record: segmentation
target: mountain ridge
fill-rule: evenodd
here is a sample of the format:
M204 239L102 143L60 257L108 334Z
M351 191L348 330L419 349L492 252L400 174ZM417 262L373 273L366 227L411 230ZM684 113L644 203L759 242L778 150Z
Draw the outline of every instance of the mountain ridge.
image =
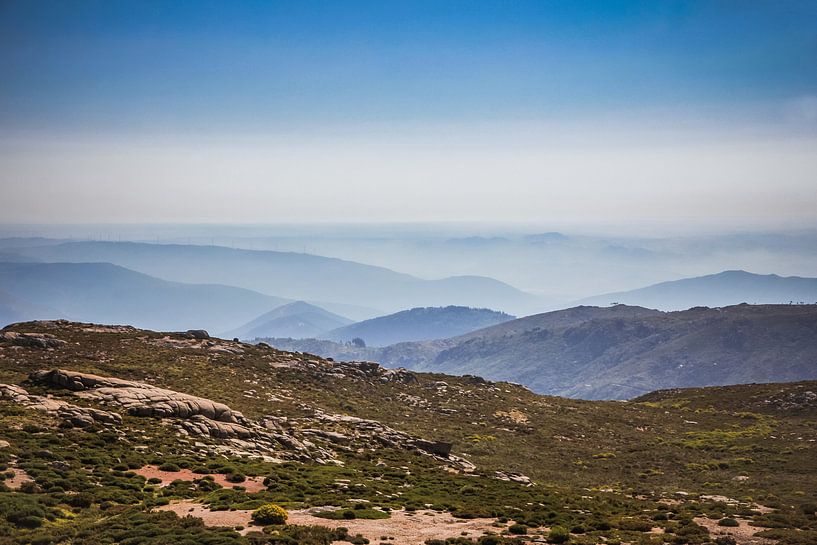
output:
M667 312L631 306L595 307L584 306L520 318L453 338L432 341L400 343L386 347L358 349L320 341L291 341L275 339L267 341L285 349L304 350L339 359L364 359L420 371L478 375L494 380L505 380L526 385L537 392L589 399L626 399L661 388L712 386L733 383L817 379L817 305L743 305L713 309L700 307L683 311Z
M528 311L540 310L544 306L538 297L491 278L480 276L460 276L426 280L385 268L351 261L302 253L239 249L217 246L174 245L127 242L99 242L88 241L35 246L28 248L15 247L15 252L39 259L60 262L108 262L169 281L231 285L290 299L312 301L329 301L378 309L381 314L418 306L465 305ZM349 316L354 319L367 319L371 316Z
M717 307L734 305L742 303L757 304L785 304L791 302L817 303L817 278L771 274L763 275L735 269L707 275L662 282L633 290L616 292L580 299L577 304L604 306L613 302L663 310L683 310L697 306Z
M318 306L302 301L296 301L275 308L267 312L238 328L225 332L224 337L236 337L249 339L267 336L303 338L316 336L342 325L352 324L352 320L326 310Z
M354 323L328 332L318 338L340 342L350 341L354 338L361 338L370 346L384 346L401 342L429 340L456 336L516 318L508 314L487 309L479 309L454 305L445 307L417 307L392 314Z
M12 295L36 304L56 308L63 316L97 322L120 323L134 323L162 330L209 329L216 331L227 329L273 306L279 306L287 300L236 287L211 284L189 284L166 281L108 263L0 263L0 284Z

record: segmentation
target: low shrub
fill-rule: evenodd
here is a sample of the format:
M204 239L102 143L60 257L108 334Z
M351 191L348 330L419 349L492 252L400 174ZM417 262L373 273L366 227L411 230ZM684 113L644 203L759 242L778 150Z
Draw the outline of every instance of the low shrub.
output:
M254 511L251 516L254 521L260 524L269 525L276 524L274 525L284 524L288 517L288 515L285 509L276 504L269 503L263 505Z
M245 481L246 479L245 475L241 473L231 473L226 477L229 482L234 483L240 483Z
M554 526L550 531L547 537L548 542L551 543L559 544L568 542L570 538L570 534L566 528L559 526Z

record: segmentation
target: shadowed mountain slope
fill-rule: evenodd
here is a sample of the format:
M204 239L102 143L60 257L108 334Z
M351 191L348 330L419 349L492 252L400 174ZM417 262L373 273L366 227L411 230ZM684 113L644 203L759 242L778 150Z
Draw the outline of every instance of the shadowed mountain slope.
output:
M304 338L315 337L341 326L353 323L349 319L316 306L302 301L297 301L276 308L258 317L237 329L225 333L224 337L238 337L244 339L251 339L259 337L281 337Z
M384 346L400 342L438 339L456 336L514 319L511 315L487 309L478 309L466 307L450 306L446 307L434 307L416 308L348 325L329 332L320 338L341 342L349 341L356 337L362 339L370 346Z
M0 290L0 328L11 323L39 319L44 319L65 318L64 313L44 305L38 305L12 295L4 291Z
M323 301L368 307L385 312L393 312L412 307L456 304L494 308L521 313L535 312L543 306L537 297L490 278L478 276L461 276L432 280L425 280L384 268L344 260L301 253L245 250L214 246L168 245L122 242L74 242L53 245L14 249L19 253L52 262L108 262L167 280L194 283L213 283L236 286L298 300Z
M606 308L581 307L526 317L450 339L396 344L382 348L355 349L326 342L310 341L288 343L283 340L270 341L279 346L310 351L338 358L366 358L392 366L453 374L472 374L521 383L539 392L591 399L627 399L656 389L745 383L817 379L817 305L739 305L723 308L697 308L669 313L637 307L620 305Z

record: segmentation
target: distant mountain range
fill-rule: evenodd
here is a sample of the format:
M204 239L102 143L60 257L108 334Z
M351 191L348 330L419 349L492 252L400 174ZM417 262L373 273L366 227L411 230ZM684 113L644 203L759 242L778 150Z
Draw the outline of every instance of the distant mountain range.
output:
M35 304L0 290L0 328L5 325L11 323L41 319L48 319L63 318L66 316L59 311L44 305Z
M45 245L39 239L37 245L8 247L6 251L47 262L107 262L166 280L181 282L231 285L289 299L323 302L322 307L357 320L419 306L462 305L492 308L523 314L542 310L545 306L539 298L496 280L480 276L459 276L433 280L422 279L381 267L302 253L246 250L214 246L168 245L126 242L74 242ZM325 302L369 308L352 316L350 307L333 307Z
M627 399L655 389L747 383L817 379L817 305L740 305L721 308L698 308L677 312L664 312L638 307L618 305L611 307L579 307L521 318L450 339L395 344L387 347L358 349L325 341L277 342L280 348L306 351L338 359L369 359L394 367L450 374L472 374L495 380L505 380L523 384L540 393L592 399Z
M597 306L604 306L614 303L633 305L662 310L682 310L697 306L721 307L743 303L758 304L817 303L817 278L783 277L774 274L766 275L755 274L740 270L733 270L710 275L665 282L634 290L613 293L582 299L578 304Z
M400 342L438 339L461 335L479 329L514 319L514 316L488 309L480 309L458 306L434 307L416 308L348 325L318 336L319 338L341 342L346 342L359 337L369 346L384 346Z
M276 308L262 315L239 328L223 333L226 338L237 337L243 339L252 339L260 337L283 337L302 338L317 337L329 331L352 323L352 320L330 312L317 306L301 301L297 301Z
M289 301L240 288L220 285L199 285L170 282L106 263L0 263L0 284L7 298L0 302L0 307L15 310L22 316L15 316L7 310L5 324L26 319L67 318L84 321L129 324L161 330L195 329L202 328L212 331L223 331Z

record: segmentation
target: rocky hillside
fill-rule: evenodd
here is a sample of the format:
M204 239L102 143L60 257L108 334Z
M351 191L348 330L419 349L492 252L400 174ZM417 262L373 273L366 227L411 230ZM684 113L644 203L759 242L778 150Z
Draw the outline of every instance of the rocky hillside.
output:
M619 304L613 307L581 307L526 317L450 339L362 349L312 341L293 342L278 339L268 342L289 349L308 350L338 359L368 359L392 366L454 374L472 374L524 384L537 392L589 399L628 399L656 389L817 379L817 305L739 305L722 308L698 308L677 312L664 312Z
M422 307L403 311L393 314L359 322L335 329L317 337L342 343L350 341L355 338L360 338L369 346L385 346L401 342L431 340L457 336L514 319L515 317L508 314L487 309L480 309L458 306L449 306L445 307Z
M812 463L817 455L817 382L656 393L632 403L581 401L541 396L513 384L384 368L372 363L339 363L306 354L211 338L199 331L167 335L128 327L58 322L32 322L5 328L0 340L0 543L51 543L74 544L145 543L328 544L333 541L409 544L451 539L454 543L492 545L522 539L583 544L605 542L656 543L651 536L674 543L735 543L728 531L743 540L775 539L782 545L810 543L817 538L817 474ZM292 526L253 524L252 511L269 502L285 507Z

